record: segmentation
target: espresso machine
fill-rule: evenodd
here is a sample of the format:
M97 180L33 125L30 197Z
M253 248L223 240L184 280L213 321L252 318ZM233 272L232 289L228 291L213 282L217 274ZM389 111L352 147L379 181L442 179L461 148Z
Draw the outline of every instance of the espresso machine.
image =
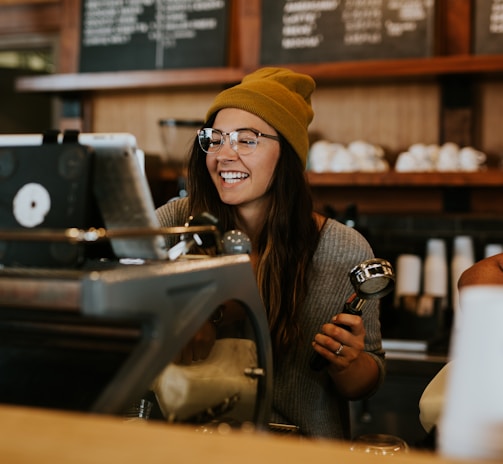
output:
M265 425L271 409L272 358L268 324L248 255L242 241L227 235L229 243L237 244L236 251L228 251L216 225L196 221L183 227L161 228L157 222L147 183L138 163L134 137L127 134L64 134L48 134L43 137L23 135L22 144L15 136L0 141L0 193L4 201L0 207L0 403L118 415L151 388L153 382L220 305L230 300L238 301L244 309L245 320L239 336L250 341L256 351L253 365L246 366L242 374L252 383L256 397L242 408L236 421ZM186 244L193 241L199 246L207 239L217 249L213 255L188 253L190 246L172 260L167 246L170 236L174 244L180 237Z

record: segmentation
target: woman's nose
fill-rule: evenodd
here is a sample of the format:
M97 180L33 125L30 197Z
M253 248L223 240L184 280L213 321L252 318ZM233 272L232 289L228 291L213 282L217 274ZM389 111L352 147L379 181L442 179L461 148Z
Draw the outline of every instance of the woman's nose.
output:
M221 160L230 159L235 159L239 156L236 149L235 150L236 145L232 143L231 142L230 137L227 133L224 137L224 142L220 150L217 154L217 159Z

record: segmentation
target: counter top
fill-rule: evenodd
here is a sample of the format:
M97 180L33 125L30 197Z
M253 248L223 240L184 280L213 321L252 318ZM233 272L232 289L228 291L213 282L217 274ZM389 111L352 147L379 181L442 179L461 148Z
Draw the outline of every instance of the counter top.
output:
M448 356L447 352L431 351L428 341L424 340L408 339L397 339L383 338L382 342L383 348L386 353L386 359L390 360L417 361L445 364L448 360Z
M394 374L434 377L439 370L450 360L447 351L432 350L429 342L424 340L397 339L383 338L382 342L386 355L387 375Z
M11 464L23 464L27 463L48 464L64 463L81 464L175 463L179 464L199 462L225 464L238 462L242 464L275 463L287 461L291 464L311 462L363 463L382 462L381 458L350 452L347 442L299 440L295 438L266 435L256 432L231 432L225 435L202 434L183 426L173 426L160 423L123 422L121 418L6 406L0 406L0 456L3 462ZM439 457L427 452L413 451L398 461L402 463L427 464L464 462Z

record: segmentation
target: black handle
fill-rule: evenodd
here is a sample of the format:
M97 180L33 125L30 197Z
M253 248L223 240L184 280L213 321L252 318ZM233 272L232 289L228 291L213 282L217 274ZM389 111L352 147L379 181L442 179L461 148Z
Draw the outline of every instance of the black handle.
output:
M309 365L312 370L316 371L320 371L329 364L329 361L318 353L314 352L311 357ZM351 307L350 303L346 302L343 309L342 313L356 315L361 317L361 309L355 309ZM346 330L350 331L350 327L342 324L336 324L336 325L345 329Z

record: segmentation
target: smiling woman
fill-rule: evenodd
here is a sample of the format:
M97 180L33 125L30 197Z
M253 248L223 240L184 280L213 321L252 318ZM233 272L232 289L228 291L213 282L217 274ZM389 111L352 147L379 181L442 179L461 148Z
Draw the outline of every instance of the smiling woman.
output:
M209 212L217 218L222 231L239 230L247 235L251 242L250 261L267 315L274 359L272 411L269 420L272 430L294 430L306 437L349 438L349 400L373 394L383 378L384 368L377 301L370 302L363 310L362 318L349 314L337 314L353 290L347 275L350 269L373 256L370 246L360 234L353 229L315 213L304 173L309 145L308 127L313 117L310 97L316 85L312 77L282 68L262 68L244 78L240 84L225 90L216 96L207 113L206 120L191 148L188 170L188 197L166 203L156 211L162 225L169 226L184 224L188 216ZM200 358L203 342L207 357L219 332L209 320L183 350L181 358L189 362ZM320 372L313 371L308 364L315 351L327 361L327 367ZM221 319L223 324L236 315L225 306ZM336 316L346 328L329 323Z

